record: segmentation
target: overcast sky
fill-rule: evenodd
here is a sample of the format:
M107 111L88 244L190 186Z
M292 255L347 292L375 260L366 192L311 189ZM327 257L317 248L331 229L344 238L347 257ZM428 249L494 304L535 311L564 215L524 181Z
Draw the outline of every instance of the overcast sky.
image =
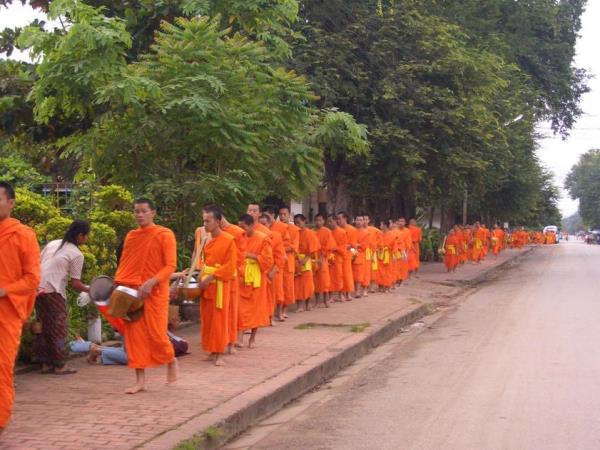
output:
M539 142L539 149L538 154L543 163L554 172L557 184L562 188L566 176L572 165L576 163L581 154L592 148L600 148L600 76L590 80L591 92L585 96L581 105L585 115L579 119L569 138L564 141L558 137L553 137L548 124L540 124L539 129L546 137ZM577 46L576 65L589 70L592 75L600 74L600 60L598 48L600 41L600 0L589 0L586 12L584 13L582 34ZM22 6L20 2L14 2L12 6L8 9L0 7L0 30L6 27L23 26L35 18L44 19L44 15L33 10L28 6ZM577 202L570 199L564 191L559 205L564 217L573 213L577 210ZM26 56L16 53L14 57L24 58Z

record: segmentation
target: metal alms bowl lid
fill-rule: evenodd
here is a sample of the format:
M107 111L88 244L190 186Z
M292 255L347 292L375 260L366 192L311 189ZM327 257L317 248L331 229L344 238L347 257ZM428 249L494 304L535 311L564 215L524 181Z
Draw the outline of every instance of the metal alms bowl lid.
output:
M113 279L107 276L99 276L94 278L90 284L89 291L89 295L92 300L96 303L102 303L108 301L115 287Z

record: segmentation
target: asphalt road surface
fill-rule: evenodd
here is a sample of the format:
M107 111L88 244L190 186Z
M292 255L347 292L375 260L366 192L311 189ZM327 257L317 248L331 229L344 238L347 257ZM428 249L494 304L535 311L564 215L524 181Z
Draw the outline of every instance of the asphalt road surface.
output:
M228 445L230 449L600 449L600 246L588 246L578 241L537 248L517 266L507 270L439 318L431 317L418 327L379 348L316 392L309 394Z

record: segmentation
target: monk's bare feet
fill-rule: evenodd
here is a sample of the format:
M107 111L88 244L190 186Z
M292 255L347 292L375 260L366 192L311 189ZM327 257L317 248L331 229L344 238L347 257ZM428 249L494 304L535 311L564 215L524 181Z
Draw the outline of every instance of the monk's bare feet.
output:
M241 342L236 342L234 345L235 348L238 349L242 349L243 347L243 343Z
M213 354L211 354L207 355L204 359L204 361L211 362L215 359L214 358Z
M327 300L325 300L324 305L325 308L329 308L330 306L330 302Z
M215 362L214 365L217 366L224 366L225 364L225 363L221 358L217 358L216 360L215 358Z
M255 346L255 339L253 338L252 337L249 341L248 348L252 349L255 348L256 344Z
M233 355L238 353L238 351L233 344L229 344L228 349L228 353L229 355Z
M299 307L297 310L298 313L303 312L305 311L304 307Z
M282 314L284 315L282 316L284 320L290 317L286 314Z
M170 384L175 383L178 377L178 361L179 360L175 359L167 366L167 377L166 384Z
M126 394L134 394L145 391L145 386L136 384L137 385L135 385L131 387L126 390L125 391Z

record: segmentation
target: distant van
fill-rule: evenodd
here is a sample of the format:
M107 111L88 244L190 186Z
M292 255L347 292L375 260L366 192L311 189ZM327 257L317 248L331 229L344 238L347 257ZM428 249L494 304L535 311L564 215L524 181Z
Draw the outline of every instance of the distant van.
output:
M551 225L552 226L548 226L544 227L543 232L545 234L548 232L554 232L556 235L556 243L558 243L561 239L561 235L557 226Z

